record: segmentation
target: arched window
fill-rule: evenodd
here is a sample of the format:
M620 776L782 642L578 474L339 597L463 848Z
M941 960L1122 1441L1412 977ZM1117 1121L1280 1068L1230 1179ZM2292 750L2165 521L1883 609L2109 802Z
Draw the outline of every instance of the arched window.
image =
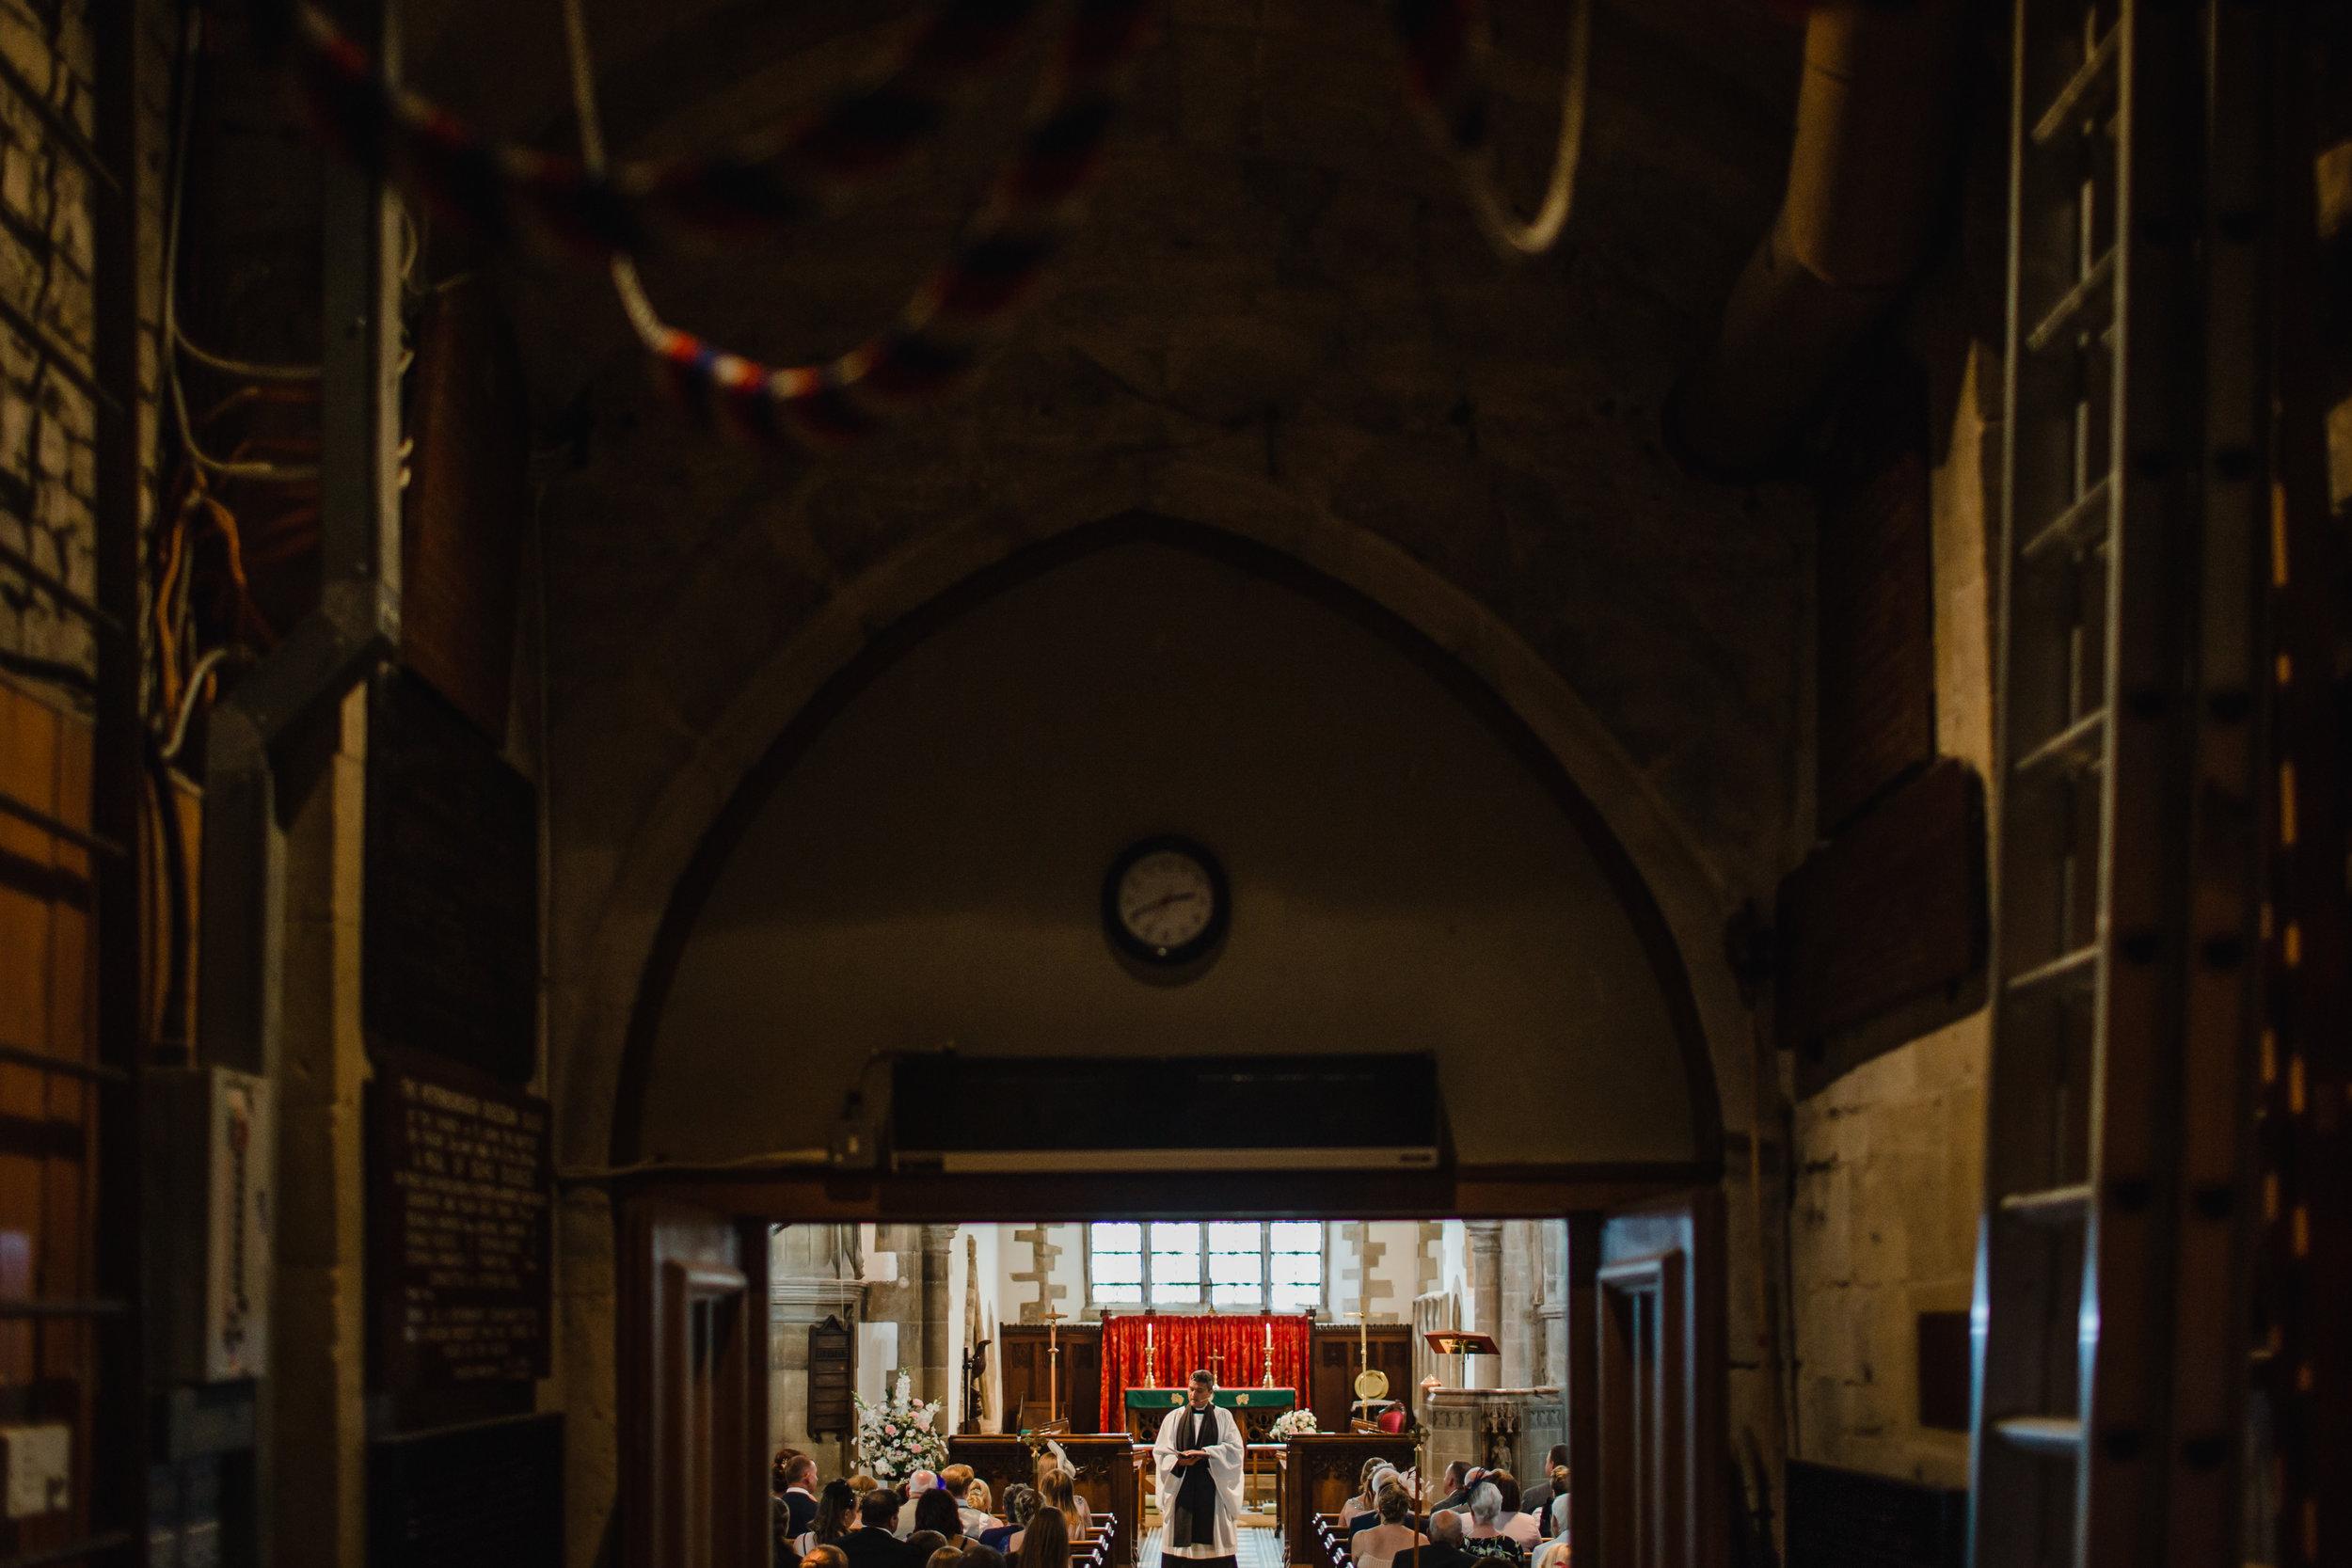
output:
M1316 1311L1324 1307L1325 1226L1317 1221L1248 1222L1098 1222L1088 1227L1089 1306L1151 1307L1157 1310Z

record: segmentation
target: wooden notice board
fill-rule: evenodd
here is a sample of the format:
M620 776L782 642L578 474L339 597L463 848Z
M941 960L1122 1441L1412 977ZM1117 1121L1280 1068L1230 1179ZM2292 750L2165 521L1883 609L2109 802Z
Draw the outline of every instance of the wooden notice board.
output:
M453 706L413 673L387 666L370 689L361 1009L370 1044L434 1053L513 1085L529 1082L536 1064L537 912L538 909L536 791Z
M408 1053L379 1054L368 1096L368 1266L373 1317L371 1380L383 1392L412 1392L546 1377L549 1374L552 1175L547 1101Z

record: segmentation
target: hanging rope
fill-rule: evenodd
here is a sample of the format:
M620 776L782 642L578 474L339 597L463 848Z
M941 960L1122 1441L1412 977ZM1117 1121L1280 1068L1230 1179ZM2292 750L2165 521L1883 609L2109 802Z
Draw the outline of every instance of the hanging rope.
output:
M896 166L940 133L951 97L1006 56L1041 0L948 0L920 26L887 75L799 125L777 132L731 156L630 162L593 169L585 160L492 141L430 102L388 84L368 54L308 0L261 0L262 36L293 54L323 130L344 153L373 172L402 180L451 220L493 245L533 231L596 260L644 253L659 235L678 233L709 241L731 241L789 229L819 214L841 189Z
M776 368L720 349L661 320L627 255L612 260L615 287L642 341L656 357L669 391L698 417L750 440L771 444L787 437L820 446L843 443L869 433L886 414L952 388L971 373L1025 300L1058 245L1097 170L1119 104L1122 73L1143 39L1150 0L1077 0L1017 152L950 258L918 289L895 324L843 356L822 365ZM580 0L564 0L575 100L588 166L601 163L603 151Z
M1493 168L1494 107L1490 75L1493 48L1484 0L1394 0L1393 18L1406 53L1408 92L1423 119L1459 168L1474 212L1498 249L1507 256L1541 255L1556 241L1571 211L1586 112L1592 0L1571 0L1559 133L1543 201L1533 220L1520 221L1498 186Z

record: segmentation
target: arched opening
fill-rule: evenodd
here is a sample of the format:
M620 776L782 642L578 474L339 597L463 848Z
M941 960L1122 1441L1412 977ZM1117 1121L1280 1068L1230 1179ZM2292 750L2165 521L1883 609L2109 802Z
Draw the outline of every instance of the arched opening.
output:
M613 1161L702 1164L821 1144L873 1055L951 1049L986 1057L1434 1052L1460 1171L1663 1191L1711 1179L1720 1154L1715 1081L1679 951L1629 857L1566 769L1508 706L1447 652L1387 610L1277 551L1198 525L1130 514L1020 551L883 631L790 724L724 808L675 892L640 986L612 1132ZM1211 847L1231 879L1232 930L1213 961L1169 985L1120 962L1099 913L1104 874L1134 842L1171 832Z
M1019 551L880 633L786 729L720 815L673 896L643 980L624 1054L612 1155L628 1170L619 1212L620 1435L637 1468L675 1481L621 1506L632 1562L674 1554L739 1484L707 1429L717 1411L737 1454L815 1441L816 1329L881 1397L902 1369L957 1421L958 1463L1028 1465L1009 1444L1041 1419L1085 1436L1122 1523L1096 1544L1112 1568L1155 1562L1156 1493L1123 1468L1159 1418L1128 1402L1169 1395L1134 1367L1135 1311L1240 1315L1249 1331L1291 1336L1295 1407L1336 1402L1335 1453L1419 1440L1435 1466L1482 1421L1537 1460L1556 1439L1594 1468L1578 1514L1604 1534L1673 1518L1692 1540L1716 1528L1700 1467L1630 1472L1605 1489L1603 1278L1613 1265L1672 1271L1638 1346L1656 1362L1623 1418L1628 1454L1668 1409L1703 1453L1722 1408L1720 1128L1714 1075L1679 951L1631 860L1560 760L1494 690L1404 619L1277 550L1191 523L1129 514ZM1066 1123L1153 1115L1136 1104L999 1101L987 1165L905 1163L908 1118L875 1103L889 1085L1021 1063L1127 1067L1197 1058L1393 1064L1396 1098L1429 1072L1436 1153L1425 1168L1263 1156L1279 1134L1170 1164L1089 1164L1117 1128L1068 1138ZM1224 923L1199 956L1164 968L1121 945L1112 885L1136 850L1170 837L1216 865ZM1317 1481L1303 1467L1276 1486L1295 1515L1253 1549L1310 1563ZM1284 1102L1309 1156L1358 1140L1314 1124L1386 1108L1373 1100ZM1433 1332L1486 1333L1495 1364L1434 1355ZM1387 1411L1350 1379L1393 1359ZM696 1350L732 1310L732 1360ZM827 1467L865 1463L835 1430Z

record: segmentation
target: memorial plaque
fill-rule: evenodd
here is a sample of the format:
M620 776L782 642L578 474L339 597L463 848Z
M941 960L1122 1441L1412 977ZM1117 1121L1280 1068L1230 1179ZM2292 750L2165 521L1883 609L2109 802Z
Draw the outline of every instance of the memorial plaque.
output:
M369 1087L370 1294L375 1316L373 1369L377 1387L398 1393L548 1376L552 1185L547 1102L481 1077L405 1053L378 1053L376 1078Z
M369 1468L370 1568L561 1568L563 1561L563 1416L546 1414L376 1441L371 1445Z
M534 788L451 704L413 673L389 667L379 672L371 691L367 765L362 991L363 1021L370 1045L429 1052L519 1085L535 1070L536 987L539 974L536 796Z

